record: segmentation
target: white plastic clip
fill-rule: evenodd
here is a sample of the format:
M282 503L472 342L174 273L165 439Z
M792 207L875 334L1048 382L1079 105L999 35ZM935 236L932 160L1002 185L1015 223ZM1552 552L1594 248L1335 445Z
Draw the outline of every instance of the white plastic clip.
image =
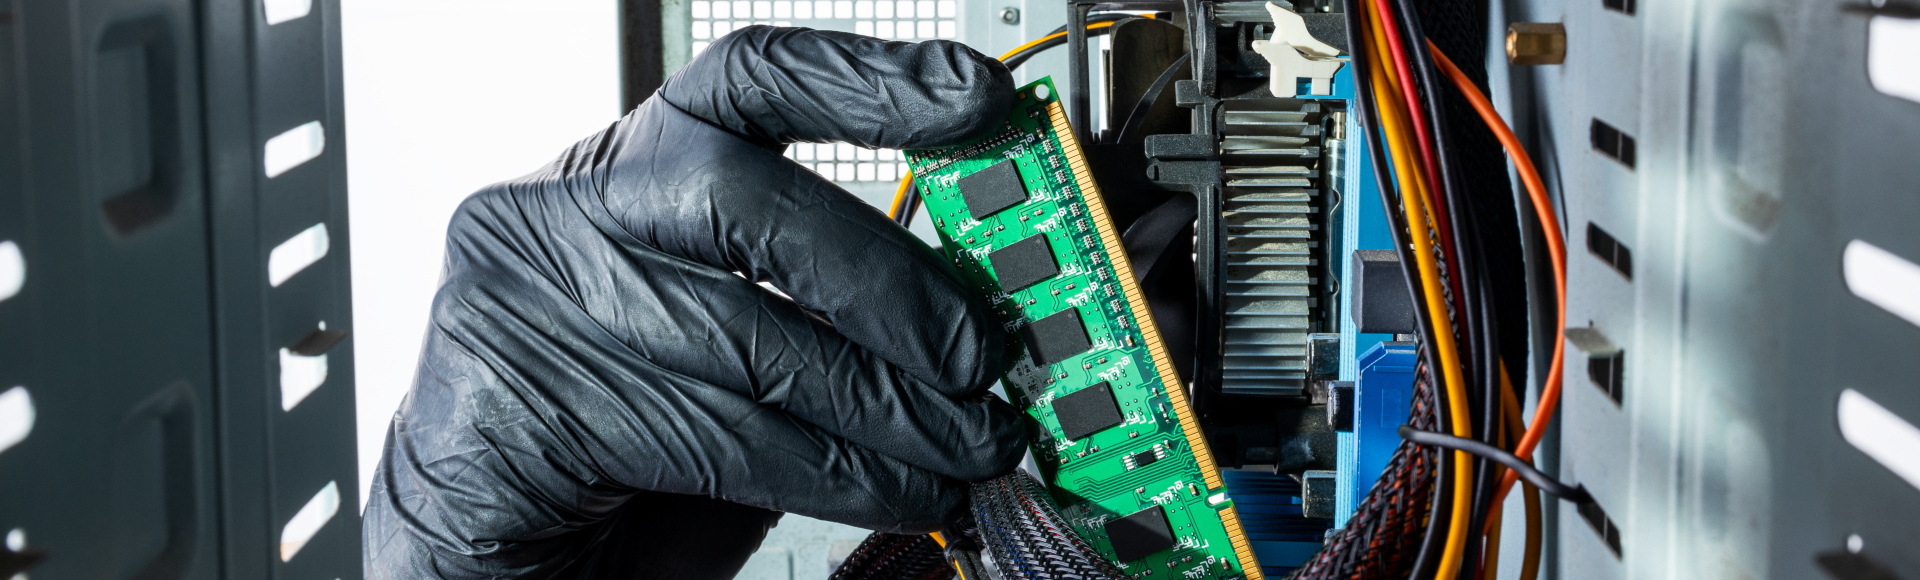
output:
M1313 37L1299 14L1268 1L1266 8L1273 20L1275 28L1270 40L1252 40L1251 48L1270 62L1270 90L1274 96L1298 97L1297 79L1304 78L1310 79L1309 95L1331 95L1331 78L1344 63L1337 49Z

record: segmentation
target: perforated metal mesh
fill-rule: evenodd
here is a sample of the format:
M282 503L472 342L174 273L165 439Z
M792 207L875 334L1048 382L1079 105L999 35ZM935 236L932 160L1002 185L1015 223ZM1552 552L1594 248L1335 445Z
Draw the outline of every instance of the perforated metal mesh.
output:
M798 26L826 30L836 30L894 40L956 39L959 34L957 22L958 0L744 0L722 1L696 0L690 3L692 51L695 56L717 39L737 29L752 25ZM845 144L802 144L792 145L785 155L831 180L843 183L896 181L907 171L904 159L895 150L869 150Z

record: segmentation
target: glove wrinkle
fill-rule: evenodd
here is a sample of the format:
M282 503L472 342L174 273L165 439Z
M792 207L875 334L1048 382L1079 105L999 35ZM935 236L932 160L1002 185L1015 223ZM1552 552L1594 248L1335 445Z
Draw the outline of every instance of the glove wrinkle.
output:
M1024 434L1017 411L985 391L1004 367L1007 345L987 304L966 290L952 264L872 207L779 154L787 142L845 140L867 146L905 147L947 145L992 127L1011 104L1011 79L1002 66L954 42L890 43L833 32L752 27L722 38L640 107L527 176L482 189L461 203L447 229L446 259L412 389L395 415L364 513L365 573L370 578L725 577L733 573L782 511L895 532L927 532L965 510L967 483L1003 473L1020 461ZM663 537L658 530L683 530L697 538ZM792 299L757 286L766 281Z

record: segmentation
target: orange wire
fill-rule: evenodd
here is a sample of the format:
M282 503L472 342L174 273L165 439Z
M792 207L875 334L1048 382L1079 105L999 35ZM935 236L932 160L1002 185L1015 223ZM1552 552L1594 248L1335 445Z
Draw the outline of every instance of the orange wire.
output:
M1545 427L1550 421L1561 396L1566 320L1566 253L1559 224L1546 193L1545 186L1527 152L1487 99L1453 62L1429 41L1430 50L1442 70L1470 102L1499 140L1513 160L1527 190L1544 232L1553 266L1558 300L1554 352L1549 371L1533 421L1516 447L1515 454L1522 459L1530 459L1532 452L1544 435ZM1495 497L1503 498L1517 479L1517 474L1510 471L1502 478Z
M1433 218L1427 207L1429 181L1423 180L1407 124L1411 122L1403 103L1377 90L1373 94L1380 116L1380 124L1393 159L1392 169L1396 174L1413 247L1413 257L1418 267L1427 308L1435 329L1432 337L1441 367L1435 371L1447 395L1445 400L1454 436L1470 437L1465 385L1453 330L1452 317L1447 301L1439 249L1433 234ZM1436 578L1453 579L1461 567L1469 534L1470 496L1473 474L1469 467L1470 457L1465 451L1455 450L1452 455L1456 466L1454 473L1453 506ZM1385 54L1387 49L1379 31L1385 25L1378 10L1367 9L1363 3L1367 35L1372 39L1376 53ZM1368 67L1376 87L1391 81L1391 66Z
M897 220L899 215L904 209L907 196L910 190L909 186L912 182L912 172L908 171L900 180L895 196L888 213L889 218Z
M1406 104L1419 155L1412 161L1422 164L1429 183L1428 191L1430 212L1434 215L1433 226L1438 235L1443 258L1442 275L1446 278L1445 285L1451 293L1447 300L1451 311L1465 313L1464 281L1457 270L1461 263L1450 216L1451 212L1463 208L1449 208L1441 181L1442 172L1435 150L1436 137L1431 134L1428 114L1417 94L1417 82L1412 75L1411 44L1415 39L1402 37L1397 14L1388 6L1389 0L1372 0L1374 16L1378 24L1378 34L1386 39L1387 47L1382 49L1382 57L1390 60L1392 65L1384 68L1397 71L1403 82L1396 87Z

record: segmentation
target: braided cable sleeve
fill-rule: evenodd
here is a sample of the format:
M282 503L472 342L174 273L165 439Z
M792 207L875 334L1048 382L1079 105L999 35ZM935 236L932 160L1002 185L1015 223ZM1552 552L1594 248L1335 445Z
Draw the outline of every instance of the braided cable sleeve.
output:
M1070 528L1054 507L1050 496L1041 483L1030 477L1020 477L1017 491L1029 513L1036 514L1042 522L1042 527L1050 541L1062 547L1065 555L1072 559L1078 569L1095 571L1108 576L1123 578L1129 576L1110 562Z
M1414 565L1423 535L1437 473L1438 451L1403 442L1395 451L1378 481L1356 508L1346 527L1335 533L1323 549L1305 564L1295 570L1289 578L1300 580L1361 580L1405 578ZM1408 424L1431 427L1435 424L1436 402L1432 378L1426 366L1421 365L1416 374L1413 403L1409 412Z
M1017 472L974 485L971 493L982 540L991 552L1005 580L1123 580L1130 577L1078 535L1058 512L1042 484L1024 472Z
M875 532L867 537L830 576L830 580L946 580L954 577L953 571L947 564L942 548L927 535L906 535Z

